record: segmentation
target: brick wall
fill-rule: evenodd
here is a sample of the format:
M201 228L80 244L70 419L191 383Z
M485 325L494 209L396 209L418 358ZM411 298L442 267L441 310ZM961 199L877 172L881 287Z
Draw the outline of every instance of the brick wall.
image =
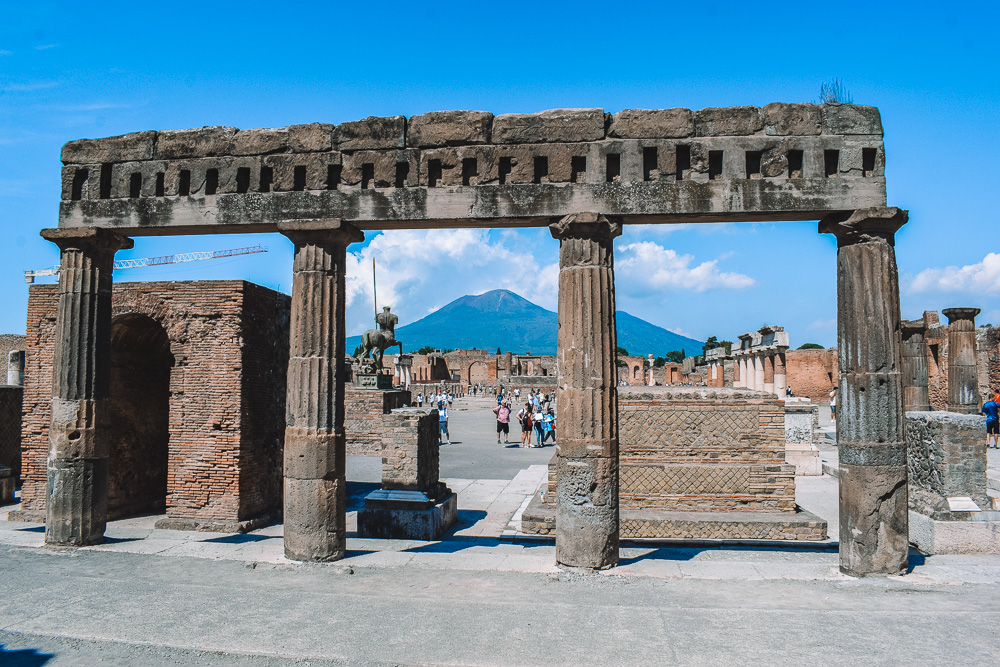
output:
M109 507L120 513L152 499L133 495L137 485L154 474L147 453L140 454L135 438L152 434L160 453L166 447L166 510L168 517L201 521L240 521L280 507L281 444L284 425L284 377L287 361L289 298L243 281L116 283L113 293L113 327L122 330L121 338L113 341L113 355L118 354L116 389L108 404L119 422L107 431L112 440ZM25 477L22 510L44 512L47 442L56 297L56 285L34 285L29 290L24 418L22 429ZM171 363L166 395L134 396L158 391L141 380L146 369L135 367L136 360L120 353L131 343L140 358L156 348L152 338L164 333ZM167 443L162 442L162 426L151 423L163 417L163 398L167 401ZM130 320L144 323L144 328L121 326Z
M837 348L832 348L823 350L786 350L786 378L787 386L791 387L796 396L805 396L817 402L828 403L830 399L829 392L836 388L838 377L838 371Z
M0 386L0 464L11 468L13 476L17 478L21 473L21 426L23 391L23 387L16 387Z
M946 498L956 496L969 496L984 509L989 509L987 494L987 455L983 441L985 430L985 417L936 411L932 412L908 412L905 420L908 462L909 506L913 510L938 519L951 518Z
M427 491L434 491L439 481L440 449L438 445L438 413L436 409L402 408L382 416L383 423L382 438L382 489Z
M404 390L393 390L387 391L360 389L351 384L346 385L345 414L346 454L353 455L381 456L382 446L382 420L384 415L397 408L407 407L411 400L411 392Z

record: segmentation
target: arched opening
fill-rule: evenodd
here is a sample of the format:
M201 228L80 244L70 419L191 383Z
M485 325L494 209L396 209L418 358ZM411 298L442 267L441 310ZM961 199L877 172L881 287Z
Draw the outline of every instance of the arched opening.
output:
M489 383L489 377L488 368L485 362L475 362L470 364L468 373L469 373L468 381L470 385L481 384L485 385Z
M140 513L165 511L168 463L170 374L174 362L166 332L158 322L144 315L127 314L114 319L111 329L111 376L109 398L107 405L109 448L108 510L110 519Z
M640 373L641 367L637 365L633 369L633 379L637 379L640 377Z

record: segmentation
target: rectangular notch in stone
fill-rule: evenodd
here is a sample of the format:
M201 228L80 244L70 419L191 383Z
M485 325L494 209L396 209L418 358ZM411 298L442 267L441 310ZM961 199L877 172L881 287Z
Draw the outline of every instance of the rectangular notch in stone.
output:
M709 151L709 180L716 180L721 178L723 170L723 151L719 150L714 151Z
M467 186L470 185L475 185L472 179L478 179L478 163L477 158L472 157L462 159L462 184Z
M870 177L874 176L877 153L877 148L862 148L862 168L864 177Z
M248 193L250 188L250 167L238 167L236 175L236 191L241 194Z
M262 166L260 171L259 192L265 193L271 191L274 177L272 167Z
M544 182L548 182L548 156L535 156L533 160L533 183L540 184Z
M745 164L746 178L750 180L758 180L762 178L761 168L762 160L762 151L746 151L745 156Z
M71 200L81 200L83 196L83 189L87 182L89 175L89 170L85 168L80 169L76 169L74 173L71 189Z
M824 165L825 177L830 178L837 178L839 171L839 150L824 150Z
M658 149L655 147L643 147L643 181L650 181L657 180L658 176Z
M129 197L134 199L141 197L142 180L142 176L141 172L133 172L130 176L129 193Z
M163 197L165 194L165 172L157 172L155 182L155 197Z
M300 165L293 168L293 191L304 191L306 187L306 177L307 175L306 166Z
M402 188L406 186L406 182L409 175L410 165L408 162L397 162L395 165L395 169L394 188Z
M361 189L369 189L374 187L374 163L362 163L361 176Z
M214 195L217 193L219 181L219 171L216 167L206 170L205 195Z
M676 148L676 181L684 180L689 174L691 167L691 153L690 146L686 145L678 145Z
M443 174L442 164L440 159L430 159L428 162L428 187L437 187L438 183L441 181Z
M506 185L508 178L512 171L512 157L500 157L498 165L498 181L500 185Z
M99 190L99 195L100 199L106 199L110 198L111 194L112 164L106 163L101 166Z
M621 175L621 158L620 154L610 153L606 157L606 182L616 182L620 181Z
M326 190L335 190L339 188L342 178L342 165L338 164L330 164L327 168Z
M804 152L801 150L789 150L787 154L788 172L788 178L803 178L803 174Z
M573 156L571 159L571 182L576 183L582 183L586 181L586 170L587 160L586 156Z
M181 196L190 196L191 173L190 170L184 169L179 171L178 194Z

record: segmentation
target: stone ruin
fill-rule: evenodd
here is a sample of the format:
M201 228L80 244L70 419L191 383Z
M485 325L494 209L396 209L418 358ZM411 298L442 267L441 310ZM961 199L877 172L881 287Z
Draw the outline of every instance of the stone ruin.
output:
M841 570L854 574L897 573L907 565L906 463L900 379L899 305L893 234L907 221L907 212L887 206L881 118L874 107L775 103L761 108L626 110L611 115L598 108L494 116L488 112L458 111L254 130L219 127L134 134L68 143L63 149L63 183L58 228L41 232L61 250L60 295L55 327L53 402L47 470L46 543L79 547L103 540L106 513L108 451L99 417L108 399L112 263L116 250L132 247L131 236L234 232L281 232L295 244L284 446L284 541L288 558L313 561L336 560L344 555L344 316L346 247L364 239L364 229L546 226L560 246L558 368L560 420L556 490L556 560L564 565L597 568L617 565L620 533L618 484L619 466L613 242L624 224L820 220L819 232L836 235L840 366Z

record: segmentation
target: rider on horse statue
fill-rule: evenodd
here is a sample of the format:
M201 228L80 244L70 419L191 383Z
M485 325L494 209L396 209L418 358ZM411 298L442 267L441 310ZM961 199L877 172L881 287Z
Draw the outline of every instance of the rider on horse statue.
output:
M383 312L376 315L375 320L380 329L372 329L365 332L362 336L361 348L357 357L362 367L366 366L365 359L371 359L372 372L376 372L382 368L382 360L385 349L395 346L399 346L400 355L402 352L402 343L395 339L394 330L395 326L398 322L398 316L390 312L390 306L383 307Z

